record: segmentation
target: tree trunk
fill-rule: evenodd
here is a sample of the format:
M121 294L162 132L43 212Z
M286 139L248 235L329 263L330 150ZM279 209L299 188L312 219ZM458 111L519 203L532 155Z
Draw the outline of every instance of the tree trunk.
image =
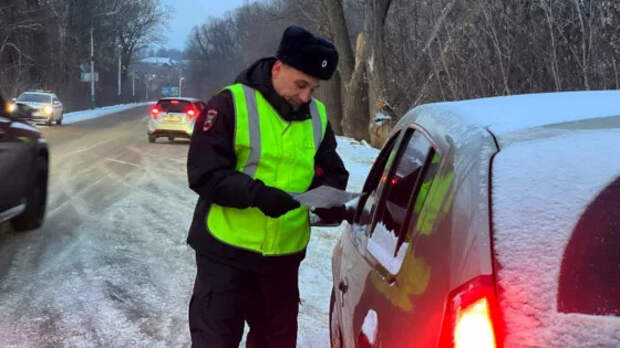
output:
M368 41L366 57L366 70L368 78L368 107L370 119L368 126L371 144L377 147L381 146L385 139L384 138L389 132L393 126L396 118L389 96L388 80L386 75L384 47L385 47L385 26L388 13L392 0L366 0L365 32L368 36ZM374 122L378 116L390 116L392 121Z
M363 71L364 67L359 61L363 59L361 54L354 56L344 15L342 0L324 0L328 15L328 21L333 40L339 52L339 58L338 71L340 76L342 109L341 131L343 135L353 137L359 139L368 139L368 130L367 132L368 118L367 99Z
M364 51L364 37L361 33L357 38L356 53L356 63L350 80L343 82L342 93L344 104L342 126L344 134L355 138L369 140L369 135L368 126L369 122L368 95L368 86L365 78L366 74L364 60L365 62Z

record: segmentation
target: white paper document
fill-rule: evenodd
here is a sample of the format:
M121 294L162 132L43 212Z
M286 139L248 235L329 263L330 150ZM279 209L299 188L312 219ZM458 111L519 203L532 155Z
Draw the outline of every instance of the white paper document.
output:
M359 196L360 194L341 190L328 186L320 186L312 190L292 196L302 204L314 208L328 208L338 206L343 204Z

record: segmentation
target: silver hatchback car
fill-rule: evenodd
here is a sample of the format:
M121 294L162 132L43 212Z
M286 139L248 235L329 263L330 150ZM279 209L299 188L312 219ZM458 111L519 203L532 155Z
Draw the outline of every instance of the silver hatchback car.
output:
M149 142L154 143L158 137L167 137L171 143L177 137L190 139L191 137L196 119L201 111L205 108L206 104L199 99L180 97L168 97L159 99L157 103L150 109L150 117L148 123L148 127L147 134Z
M354 212L334 250L332 263L333 287L330 309L331 347L620 347L620 91L599 91L537 94L430 104L416 107L398 122L370 171L358 201L350 202Z

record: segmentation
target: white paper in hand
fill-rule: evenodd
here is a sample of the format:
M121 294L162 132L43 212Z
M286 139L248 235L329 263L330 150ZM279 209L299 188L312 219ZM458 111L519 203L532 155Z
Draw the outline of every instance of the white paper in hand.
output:
M314 208L328 208L338 206L343 204L359 196L360 194L341 190L328 186L323 185L306 192L292 196L303 205Z

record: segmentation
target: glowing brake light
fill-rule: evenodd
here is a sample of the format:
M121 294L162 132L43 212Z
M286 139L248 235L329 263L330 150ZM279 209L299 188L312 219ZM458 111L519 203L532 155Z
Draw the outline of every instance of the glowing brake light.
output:
M454 331L454 339L455 347L496 347L495 342L495 336L490 313L489 304L486 298L483 298L470 305L457 314L456 325Z
M188 107L186 110L186 116L188 120L190 120L194 119L198 116L198 112L195 108L191 107Z
M158 116L161 111L157 106L154 106L151 110L151 115L153 119L157 119Z
M476 277L451 293L446 309L439 346L443 348L497 348L502 347L499 332L500 326L500 319L495 292L494 281L491 275Z

